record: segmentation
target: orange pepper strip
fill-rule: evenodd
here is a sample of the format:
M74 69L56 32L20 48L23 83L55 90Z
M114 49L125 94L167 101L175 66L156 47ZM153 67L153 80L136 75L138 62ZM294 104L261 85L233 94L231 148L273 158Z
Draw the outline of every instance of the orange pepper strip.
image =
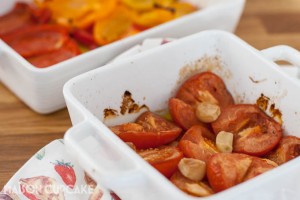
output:
M199 9L195 6L191 4L183 2L177 2L179 3L175 3L170 7L173 8L174 8L174 17L177 18L178 18L191 13L196 11L197 10Z
M132 29L132 22L129 16L128 11L125 7L118 6L111 15L104 19L96 21L95 25L94 26L93 33L95 41L100 45L104 45L115 41L121 39L129 34Z
M159 9L154 9L150 11L139 14L134 18L134 22L138 25L143 27L147 27L147 28L151 27L164 23L173 19L173 15L171 11L163 9L157 8Z
M53 0L49 1L43 0L35 0L36 4L41 7L45 7L51 10L53 20L59 24L71 27L85 28L95 22L97 19L104 18L112 12L116 6L118 0Z
M115 0L109 0L105 1L101 1L104 3L99 3L90 8L92 9L88 11L86 15L81 16L81 17L76 19L73 23L75 27L81 28L85 28L89 26L95 22L96 21L104 18L111 14L113 12L117 5L117 1Z
M132 9L139 11L143 11L152 9L153 7L154 9L154 0L121 0L123 4L127 6Z
M175 1L176 0L154 0L155 4L163 7L168 7L172 5Z

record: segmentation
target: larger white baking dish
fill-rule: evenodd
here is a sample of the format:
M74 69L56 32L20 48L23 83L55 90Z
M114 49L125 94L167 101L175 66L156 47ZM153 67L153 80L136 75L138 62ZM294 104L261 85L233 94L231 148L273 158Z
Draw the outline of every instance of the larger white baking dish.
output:
M220 31L204 31L199 33L144 52L126 59L120 60L74 78L67 82L64 87L64 94L72 121L73 127L65 134L65 143L68 150L79 162L82 167L99 183L113 190L123 199L135 200L168 199L188 200L197 199L180 191L143 160L114 134L108 128L104 119L103 109L110 108L119 111L124 91L130 91L135 102L140 105L145 104L153 111L166 109L168 100L174 93L183 79L189 76L196 71L211 70L222 77L236 102L254 103L263 94L271 99L269 104L274 104L282 113L283 127L286 134L300 136L299 124L300 120L300 81L287 75L274 61L279 60L284 60L300 67L300 53L288 46L276 46L261 52L255 49L232 34ZM288 163L239 185L204 199L217 200L229 199L234 200L243 199L247 200L256 199L273 200L300 199L300 158L296 158ZM132 116L128 114L117 118L124 122L132 120Z
M214 28L229 31L234 31L238 22L244 6L245 0L188 0L203 8L195 13L156 27L131 37L97 49L45 69L36 68L29 63L3 42L0 39L0 80L20 98L24 102L31 108L37 112L42 113L49 113L65 107L65 104L62 93L62 88L64 83L71 78L82 73L101 66L122 52L147 38L154 37L172 37L179 38L202 30ZM14 4L17 0L0 0L0 15L11 9ZM29 2L32 0L22 0L21 1Z

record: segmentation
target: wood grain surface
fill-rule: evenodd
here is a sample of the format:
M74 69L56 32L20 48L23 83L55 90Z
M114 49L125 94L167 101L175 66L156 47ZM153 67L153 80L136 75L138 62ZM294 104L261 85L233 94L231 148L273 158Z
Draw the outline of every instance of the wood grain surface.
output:
M67 110L65 109L49 115L40 115L32 111L4 86L0 82L0 189L29 158L42 147L55 139L62 138L65 132L71 125ZM244 12L235 33L251 45L258 49L262 49L281 44L289 45L300 50L300 0L248 0L246 4Z

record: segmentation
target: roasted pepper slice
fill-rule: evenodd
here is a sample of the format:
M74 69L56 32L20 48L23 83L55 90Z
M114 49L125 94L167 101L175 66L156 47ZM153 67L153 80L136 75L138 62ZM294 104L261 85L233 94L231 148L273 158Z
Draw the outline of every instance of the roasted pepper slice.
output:
M157 9L153 9L149 11L138 14L134 17L134 23L135 23L139 26L148 28L164 23L173 19L173 15L171 11L169 10L158 8Z
M174 9L174 16L175 18L179 18L180 17L191 13L197 10L198 8L195 6L191 4L184 2L179 2L175 3L170 7Z
M154 6L154 2L155 4L154 0L122 0L122 3L132 9L140 11L143 11L152 9Z
M125 7L119 6L111 15L104 19L96 21L95 25L94 26L93 33L95 41L100 45L104 45L115 41L127 36L132 30L132 21L130 17L129 16L128 11Z
M36 4L42 7L46 7L51 10L52 14L52 19L56 22L62 25L69 26L73 26L81 28L84 28L90 25L98 19L103 18L109 15L114 9L117 3L117 0L53 0L49 1L43 0L35 0Z

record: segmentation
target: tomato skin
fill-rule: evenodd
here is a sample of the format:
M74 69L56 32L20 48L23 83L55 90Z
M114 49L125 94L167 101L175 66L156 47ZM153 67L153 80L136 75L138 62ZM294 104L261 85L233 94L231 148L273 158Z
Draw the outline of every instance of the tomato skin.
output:
M214 190L214 191L219 192L229 188L259 175L263 173L276 167L272 164L270 164L267 160L260 158L244 154L234 153L220 153L212 156L209 160L207 164L207 176L210 184Z
M154 148L171 142L177 138L180 134L182 130L181 128L159 116L151 112L147 111L142 114L138 118L135 123L129 123L110 127L112 131L116 134L125 142L131 142L139 149Z
M226 153L220 153L212 156L207 163L207 176L210 184L214 191L219 192L236 185L242 182L244 177L248 170L252 162L252 160L250 156L244 154Z
M169 101L169 110L173 120L177 124L182 128L185 130L187 130L193 126L194 125L199 125L207 127L209 125L207 125L202 122L198 120L197 116L196 116L194 108L190 105L179 99L175 98L171 98Z
M32 9L31 10L32 20L38 24L45 24L50 22L51 18L52 15L51 10L50 10L46 8L34 8Z
M166 177L168 178L171 177L174 172L178 169L177 167L179 162L183 157L183 153L176 147L169 146L165 146L163 147L152 149L148 149L141 151L138 152L139 155L150 164Z
M277 148L267 156L267 158L275 162L279 165L280 165L299 156L300 154L300 138L293 136L284 136L281 140Z
M252 162L251 166L243 180L244 181L248 180L257 176L274 168L278 166L276 163L269 163L273 161L269 161L266 159L264 159L256 157L252 157Z
M200 102L199 92L208 92L214 97L221 109L226 106L230 105L234 103L234 101L231 95L227 89L223 81L220 77L215 74L211 72L204 72L195 75L186 80L179 89L176 95L176 98L183 100L184 102L193 106L194 106L199 102Z
M30 63L36 67L41 68L43 68L48 67L71 58L76 56L80 54L80 51L77 45L73 40L70 39L65 42L65 43L60 49L48 53L42 54L35 56L27 58L27 59Z
M16 31L21 29L32 25L34 23L31 21L31 17L30 8L26 3L24 3L19 2L15 4L15 6L12 11L0 17L0 37L10 34Z
M257 156L261 156L265 155L271 151L279 142L282 136L282 129L280 124L270 117L265 114L257 105L247 104L237 104L225 107L217 120L211 124L215 134L219 133L221 131L226 131L234 133L234 138L233 151L239 153L245 153L251 155ZM247 131L248 128L248 134L243 130Z
M209 130L204 127L197 125L192 127L183 135L183 136L179 142L179 147L186 157L193 158L201 160L205 162L209 161L208 160L213 154L218 153L218 151L214 143L214 136Z
M60 49L68 38L68 31L64 28L60 26L52 25L36 25L38 26L33 26L9 35L10 36L3 37L3 40L16 51L22 56L26 58L29 57L38 55L51 52Z
M93 37L92 33L90 33L86 30L82 29L74 29L73 34L74 39L75 39L81 43L82 44L86 46L90 49L94 49L98 47L98 46L95 41Z
M185 177L178 171L171 176L170 181L180 189L185 192L194 196L205 197L203 196L208 196L214 193L213 191L208 185L201 181L194 181L189 179ZM195 191L194 189L196 186L197 190Z

